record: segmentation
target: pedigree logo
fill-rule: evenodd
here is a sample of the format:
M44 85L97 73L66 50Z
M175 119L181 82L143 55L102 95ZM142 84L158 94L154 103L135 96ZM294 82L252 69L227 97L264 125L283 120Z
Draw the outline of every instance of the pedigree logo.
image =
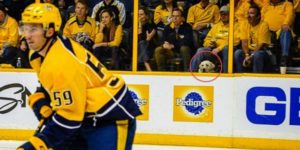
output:
M130 93L133 98L135 102L139 107L143 114L137 117L137 120L149 120L149 85L128 85Z
M213 107L214 91L214 87L212 86L174 86L174 91L173 112L173 121L184 122L213 122Z

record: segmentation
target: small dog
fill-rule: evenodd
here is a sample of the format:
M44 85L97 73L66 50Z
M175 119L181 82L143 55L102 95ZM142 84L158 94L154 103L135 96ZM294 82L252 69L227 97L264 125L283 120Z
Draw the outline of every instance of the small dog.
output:
M208 60L206 60L202 61L199 65L199 67L198 72L203 73L211 73L215 72L215 64Z

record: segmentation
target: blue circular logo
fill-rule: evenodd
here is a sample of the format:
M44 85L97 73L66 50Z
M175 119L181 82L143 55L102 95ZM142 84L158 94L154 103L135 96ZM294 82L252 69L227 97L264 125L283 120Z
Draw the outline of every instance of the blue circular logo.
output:
M201 96L201 95L195 92L192 92L190 93L186 96L184 100L186 105L185 106L186 110L189 112L195 114L193 115L197 115L199 114L203 111L204 107L202 105L204 101Z
M135 100L139 99L136 93L130 90L129 91L129 92L132 98Z

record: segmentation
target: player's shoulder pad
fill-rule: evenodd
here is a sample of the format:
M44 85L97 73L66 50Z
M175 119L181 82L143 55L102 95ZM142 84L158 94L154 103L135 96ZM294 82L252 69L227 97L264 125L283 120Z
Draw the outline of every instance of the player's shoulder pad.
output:
M72 53L75 54L74 51L74 50L71 43L70 39L64 36L59 35L58 38L62 43L64 47Z

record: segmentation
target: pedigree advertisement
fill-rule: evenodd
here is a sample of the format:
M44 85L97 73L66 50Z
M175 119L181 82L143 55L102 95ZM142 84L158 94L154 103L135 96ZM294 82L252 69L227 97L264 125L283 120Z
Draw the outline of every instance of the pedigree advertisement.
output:
M135 102L139 107L143 114L137 117L137 120L149 120L149 85L141 85L132 84L128 85L131 95L133 98Z
M213 122L213 113L214 91L214 87L212 86L174 86L174 91L173 112L173 121L180 122Z

